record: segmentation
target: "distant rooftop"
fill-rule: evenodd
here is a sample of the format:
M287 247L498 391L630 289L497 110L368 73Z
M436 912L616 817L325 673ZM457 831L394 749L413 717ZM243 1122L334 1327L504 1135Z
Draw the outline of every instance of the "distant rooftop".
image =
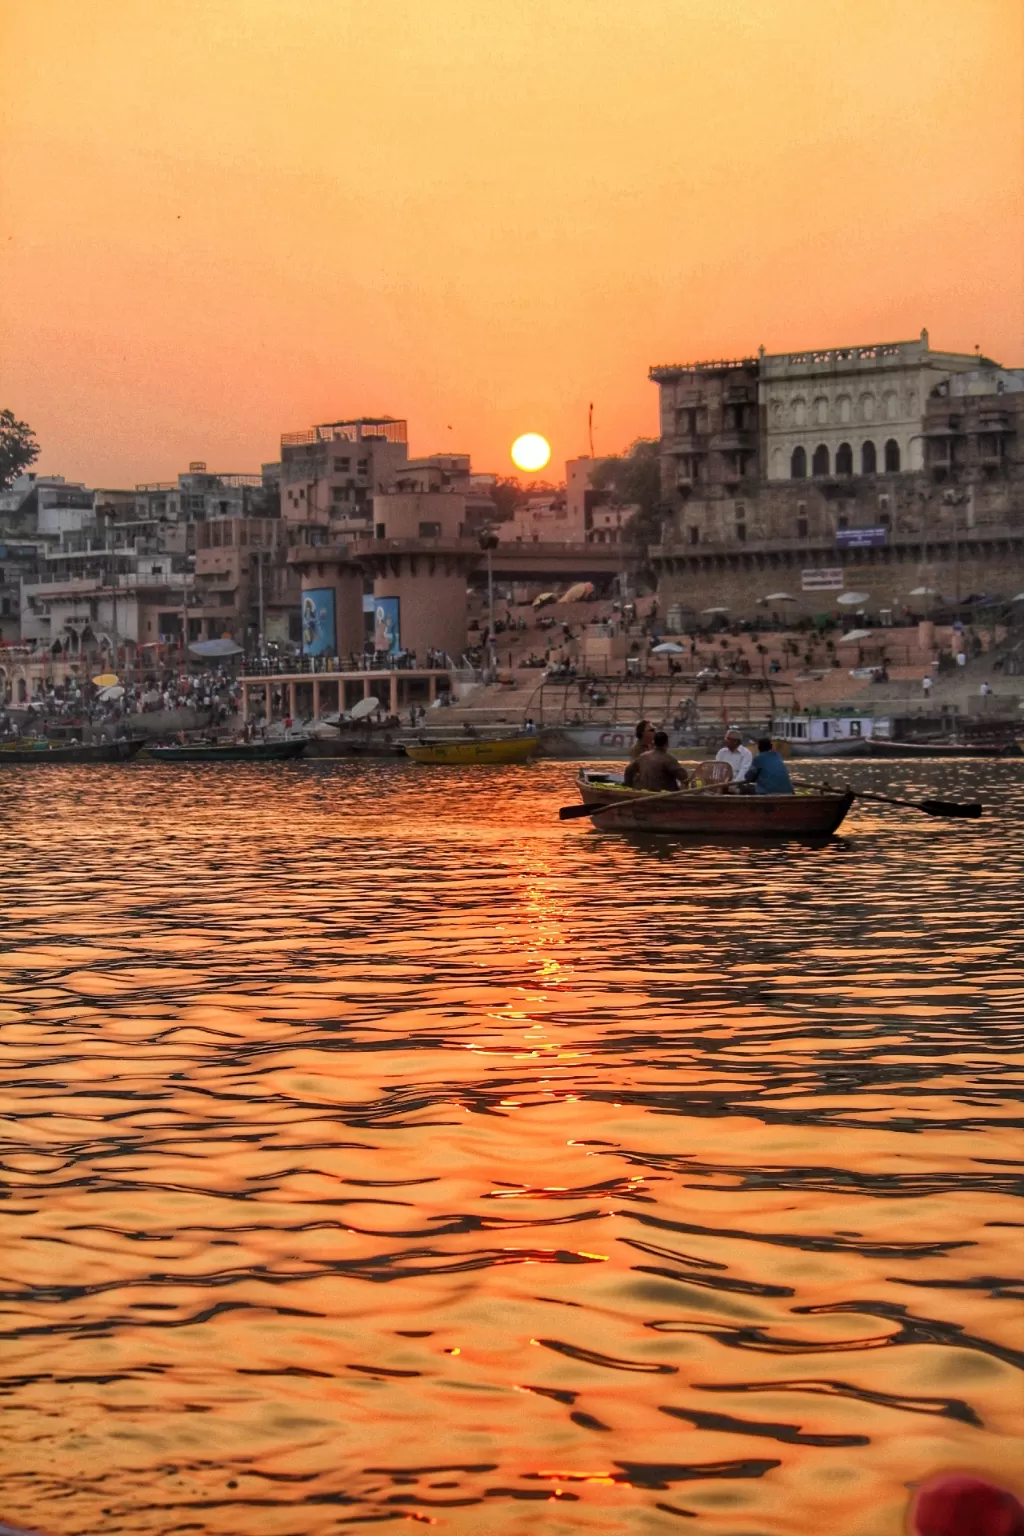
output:
M281 446L293 447L322 442L326 443L339 441L352 442L377 439L395 443L407 443L407 420L386 416L382 417L363 417L316 425L304 431L282 433Z
M681 375L693 375L704 373L725 372L757 367L758 360L755 356L729 360L711 360L688 363L665 364L652 366L649 370L649 377L656 382L668 381Z

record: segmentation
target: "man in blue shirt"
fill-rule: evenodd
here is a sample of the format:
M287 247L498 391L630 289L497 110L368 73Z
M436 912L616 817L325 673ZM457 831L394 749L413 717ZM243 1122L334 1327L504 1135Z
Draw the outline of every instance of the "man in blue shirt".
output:
M766 737L758 740L758 755L747 771L743 780L743 784L752 784L757 794L794 794L794 789L784 762L781 756L773 747L771 739Z

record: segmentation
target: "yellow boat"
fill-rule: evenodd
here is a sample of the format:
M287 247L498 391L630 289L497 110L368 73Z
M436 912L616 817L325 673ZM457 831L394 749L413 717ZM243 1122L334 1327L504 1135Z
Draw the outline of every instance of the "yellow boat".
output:
M419 763L441 765L509 764L526 762L536 750L539 737L535 734L503 739L469 739L450 742L430 741L406 744L406 752L411 759Z

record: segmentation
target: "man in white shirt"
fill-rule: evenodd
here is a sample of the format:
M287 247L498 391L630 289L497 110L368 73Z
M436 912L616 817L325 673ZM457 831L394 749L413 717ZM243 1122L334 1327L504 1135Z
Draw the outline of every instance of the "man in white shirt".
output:
M725 745L716 753L716 761L728 763L732 771L732 782L739 782L753 763L753 756L749 749L743 745L741 731L730 727L725 736Z

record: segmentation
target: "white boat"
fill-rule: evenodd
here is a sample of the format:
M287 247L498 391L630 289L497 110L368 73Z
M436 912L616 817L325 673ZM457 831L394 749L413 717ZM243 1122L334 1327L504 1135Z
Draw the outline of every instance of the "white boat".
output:
M890 740L892 722L887 718L877 718L871 715L825 715L794 714L773 717L770 735L789 749L786 755L797 758L867 757L871 755L873 740Z

